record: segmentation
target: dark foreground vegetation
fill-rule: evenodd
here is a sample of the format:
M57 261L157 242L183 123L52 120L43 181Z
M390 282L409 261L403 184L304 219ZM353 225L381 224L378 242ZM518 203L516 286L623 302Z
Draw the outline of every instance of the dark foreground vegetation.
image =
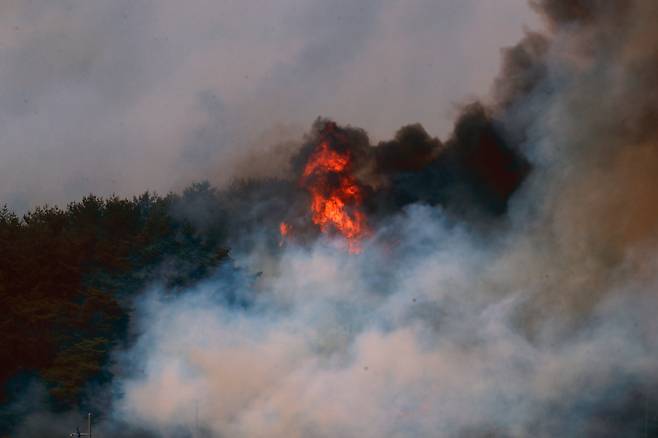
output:
M104 199L91 195L64 208L39 207L20 217L5 207L0 210L0 404L7 405L19 398L27 385L39 381L48 388L49 408L57 410L69 409L79 404L89 384L108 382L113 377L106 367L111 349L129 342L128 326L133 298L152 282L161 283L174 291L205 277L229 256L218 215L211 214L202 220L188 215L186 205L202 201L205 205L217 205L217 193L207 183L192 185L181 195L172 194L162 197L147 193L132 199L110 198ZM0 417L0 431L13 420L5 415Z

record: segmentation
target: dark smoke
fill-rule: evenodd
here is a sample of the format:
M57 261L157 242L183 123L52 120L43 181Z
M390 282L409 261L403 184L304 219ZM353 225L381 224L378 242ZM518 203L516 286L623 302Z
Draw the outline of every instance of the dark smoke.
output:
M480 103L474 103L465 107L455 125L452 137L444 143L438 139L430 137L422 126L418 124L402 127L392 140L372 145L366 132L358 128L338 126L330 120L317 119L305 144L293 159L293 165L296 175L301 175L303 167L319 143L326 141L335 151L348 152L353 161L350 170L364 188L366 195L365 203L371 220L378 221L400 212L405 206L418 203L443 207L449 212L463 219L468 218L498 217L506 212L509 199L520 186L530 171L530 166L515 146L509 144L502 124L493 118L492 112ZM293 217L299 217L299 211L295 210Z

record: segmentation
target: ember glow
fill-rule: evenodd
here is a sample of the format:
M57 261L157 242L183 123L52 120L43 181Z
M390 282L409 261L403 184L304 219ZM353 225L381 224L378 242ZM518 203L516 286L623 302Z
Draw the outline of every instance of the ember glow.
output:
M344 172L350 161L348 153L341 154L329 148L328 142L322 142L318 148L313 154L304 169L303 178L307 178L315 173L330 173L328 172L340 173Z
M349 251L353 253L360 252L360 240L368 231L365 215L362 210L363 195L361 187L355 178L349 173L351 160L350 152L342 152L332 149L328 141L322 141L312 154L304 168L301 183L311 195L311 202L310 206L313 223L319 226L323 233L328 233L335 229L347 240Z
M290 232L290 226L285 222L281 222L279 225L280 238L279 242L279 246L283 246L284 243L287 237Z

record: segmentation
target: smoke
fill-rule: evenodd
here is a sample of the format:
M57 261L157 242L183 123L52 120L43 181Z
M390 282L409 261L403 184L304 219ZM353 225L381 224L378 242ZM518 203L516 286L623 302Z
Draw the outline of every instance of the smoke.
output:
M199 428L213 436L646 436L656 433L658 341L656 337L658 212L655 205L655 171L658 167L656 26L658 7L652 0L628 2L538 1L532 4L547 21L546 33L529 33L518 45L503 52L504 64L488 105L467 106L446 143L431 137L418 124L403 128L393 140L373 147L364 131L343 127L359 178L395 206L384 213L375 207L376 227L358 255L347 255L329 234L262 254L261 247L245 246L233 258L242 269L225 273L177 297L156 288L139 305L139 343L117 359L133 363L133 375L122 380L115 416L164 437ZM459 158L483 144L494 144L493 151L507 151L502 167L510 172L489 178ZM494 230L482 234L480 226L487 217L455 215L462 192L496 216ZM312 152L319 131L316 126L292 167L299 169ZM442 186L467 188L436 195ZM403 202L390 194L397 192L411 195ZM242 304L226 301L228 291Z
M363 126L379 138L387 138L399 125L418 120L438 131L449 130L452 104L466 94L484 92L498 65L497 48L515 41L532 15L522 0L504 0L493 7L487 2L468 0L455 7L452 1L409 0L403 5L395 1L281 1L274 3L252 0L246 2L194 0L182 8L177 1L151 1L9 0L2 4L0 57L4 66L0 72L0 200L21 211L43 203L62 204L88 194L129 196L148 189L163 193L182 188L203 178L224 186L238 176L281 176L282 154L262 152L277 144L285 151L320 114Z
M532 338L518 323L526 303L552 279L537 278L534 288L523 287L517 268L508 266L516 251L474 238L465 229L447 223L442 213L426 207L412 207L380 232L393 233L402 244L384 249L375 237L359 256L346 257L343 251L320 243L311 248L288 248L252 286L237 289L254 297L246 308L227 307L222 281L212 281L181 297L167 298L156 291L143 302L143 337L128 357L138 362L139 373L121 385L125 394L117 417L151 425L156 434L165 436L176 427L201 425L218 436L451 436L473 433L525 436L580 435L642 427L643 412L614 424L605 410L621 411L615 406L635 385L643 402L655 385L655 326L650 310L656 301L646 288L656 286L655 274L638 285L609 286L616 299L602 301L593 312L583 317L582 327L565 337L552 332L561 325L560 315L553 313Z
M98 433L115 433L120 426L155 436L335 437L428 436L648 436L657 434L658 344L655 310L658 305L658 211L654 179L658 164L658 34L658 4L652 0L615 1L581 0L539 0L530 2L547 24L543 32L529 32L518 44L503 51L503 65L489 98L463 107L447 140L436 139L419 124L402 127L390 141L373 142L364 130L319 119L293 155L284 178L245 181L184 206L178 211L212 227L214 217L225 215L233 261L208 280L180 293L155 285L135 305L135 345L114 355L122 374L114 381L114 410L106 415ZM350 156L349 172L364 190L363 206L372 232L360 242L359 254L348 254L339 236L320 232L309 223L308 196L298 178L321 141ZM329 63L336 61L331 42L349 37L333 35L323 47ZM293 238L282 243L278 229L284 219ZM303 66L315 65L307 53Z

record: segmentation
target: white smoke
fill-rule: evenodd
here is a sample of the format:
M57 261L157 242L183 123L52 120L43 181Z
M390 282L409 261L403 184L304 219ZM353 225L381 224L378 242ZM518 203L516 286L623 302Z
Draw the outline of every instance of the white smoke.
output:
M531 336L522 322L525 307L535 294L561 286L543 274L529 281L522 273L546 262L539 248L532 248L525 233L511 233L499 242L483 242L445 220L442 214L426 207L412 207L394 222L397 247L387 247L389 229L373 239L360 255L349 256L321 241L309 249L289 248L282 253L273 272L265 272L251 287L259 298L246 309L225 304L221 278L177 297L166 297L156 290L141 304L143 336L129 357L138 362L143 372L123 382L119 417L149 426L162 437L183 425L193 430L196 421L216 436L270 437L275 436L456 436L477 430L515 436L530 436L542 420L541 435L591 430L593 424L586 407L576 419L551 418L550 404L587 404L588 396L597 401L610 386L635 376L651 376L655 369L658 344L647 335L657 328L647 309L657 301L645 293L648 286L658 286L655 274L638 284L608 285L612 298L599 303L566 338L561 314L549 314ZM546 264L546 273L559 268Z
M651 43L658 11L652 1L638 1L612 14L606 7L587 4L593 15L550 16L553 35L532 62L544 66L538 84L507 102L503 119L511 130L522 129L523 147L535 166L530 178L512 200L509 215L495 232L484 234L452 221L440 209L413 205L378 229L359 255L349 255L325 238L308 247L290 246L273 255L238 253L234 261L243 268L238 282L227 273L177 297L156 289L139 306L140 341L123 358L137 363L135 375L122 381L117 415L135 424L144 424L159 436L173 436L181 430L194 430L195 424L214 436L278 437L485 436L613 436L646 433L651 394L658 383L658 324L654 314L658 304L657 224L654 181L658 154L655 130L655 44ZM550 14L581 12L558 0L543 1ZM227 293L247 297L245 306L225 301ZM605 36L606 32L617 32L616 40ZM506 79L524 85L519 76Z

